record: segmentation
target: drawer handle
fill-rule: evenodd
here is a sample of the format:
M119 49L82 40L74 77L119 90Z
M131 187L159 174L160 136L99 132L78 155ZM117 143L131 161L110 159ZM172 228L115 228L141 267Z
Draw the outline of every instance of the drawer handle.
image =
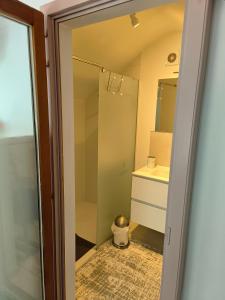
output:
M132 198L132 201L138 202L139 203L144 204L148 206L152 207L166 211L166 208L163 208L163 207L148 203L144 201L138 199Z

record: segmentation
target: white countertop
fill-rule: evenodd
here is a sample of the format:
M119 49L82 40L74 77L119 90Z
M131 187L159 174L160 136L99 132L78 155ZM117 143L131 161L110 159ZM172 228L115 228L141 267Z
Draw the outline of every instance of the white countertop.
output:
M159 181L167 183L169 182L169 178L170 168L168 167L158 165L154 168L152 168L144 167L139 169L131 173L134 176L145 178L147 179Z

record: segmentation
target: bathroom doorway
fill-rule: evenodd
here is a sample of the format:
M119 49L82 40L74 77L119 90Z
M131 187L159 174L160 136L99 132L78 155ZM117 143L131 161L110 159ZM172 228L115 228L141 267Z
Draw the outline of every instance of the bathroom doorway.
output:
M71 39L70 34L68 34L69 30L66 29L71 28L71 26L78 27L83 24L84 26L84 19L80 16L84 13L82 12L81 12L77 15L81 18L72 19L72 17L68 24L63 24L66 26L59 27L60 38L61 60L62 87L62 94L63 98L66 99L64 97L70 95L67 99L71 99L71 81L66 80L66 78L70 78L70 74L68 77L68 70L70 70L70 68L68 62L68 58L73 56L72 55L72 50L68 49L68 45ZM66 162L64 165L64 188L66 184L66 186L65 190L67 191L65 196L68 196L67 192L69 191L68 186L69 188L68 184L67 179L70 174L74 174L73 173ZM66 117L67 115L67 119L66 121L64 117L63 123L63 127L64 127L68 129L69 118L73 119L75 117L71 114L73 113L72 111L65 111L66 105L68 109L69 106L71 106L64 103L63 106L64 106L63 115L67 112ZM67 162L66 154L69 153L70 155L73 153L67 151L68 148L72 149L70 148L72 147L67 147L68 137L72 135L69 134L65 134L63 143L64 153L64 157ZM169 230L166 234L166 248L168 248L168 246L173 239L174 239L174 234L172 237L170 236L171 230L167 223L167 230ZM134 9L134 7L130 6L131 10L127 9L126 5L120 7L121 9L119 15L123 14L125 16L124 11L128 12L132 12ZM88 20L89 24L93 21L95 22L100 19L95 14L91 14L91 18ZM103 8L103 13L102 15L104 20L108 19L107 13L109 12L108 9L105 12ZM198 35L201 35L203 29L199 29L201 30L194 32ZM140 1L139 8L140 11L140 7L144 8L143 2L145 1ZM192 53L192 60L196 58L196 60L200 59L196 57L195 56L196 53ZM190 9L193 13L195 10L193 9L195 5L193 3L193 8L190 4ZM186 39L189 39L193 41L193 36L186 36ZM186 168L183 169L184 173L179 173L186 176ZM164 288L165 291L165 283L167 286L168 282L167 281L163 282ZM73 175L71 175L69 180L71 185L71 178L73 181ZM68 203L64 203L67 212L68 204ZM176 276L173 276L173 274L171 274L172 278L171 283ZM198 18L199 21L202 25L202 18ZM66 67L68 67L67 72L67 74L64 73ZM197 51L199 51L199 45L196 45ZM193 72L196 76L196 78L198 77L197 72ZM187 22L186 27L190 26L189 22ZM173 285L172 293L176 292L175 291ZM175 150L177 149L176 144L178 143L175 143ZM182 88L181 87L181 91L184 88L181 83ZM163 80L168 78L159 78ZM203 13L207 13L206 9ZM158 170L157 171L158 175L154 174L157 176L159 175ZM173 174L174 178L176 178L175 174ZM70 248L69 246L69 252L72 248L73 247ZM66 60L65 55L66 53L67 58ZM179 192L184 189L182 185L182 189ZM167 268L169 267L167 261ZM71 187L70 191L73 192ZM176 248L174 244L173 243L174 247L172 248ZM139 9L135 9L136 12ZM165 297L164 293L162 297ZM112 8L111 14L112 13L113 9ZM185 105L187 104L183 103L185 107ZM72 162L70 158L70 163ZM176 166L176 161L175 163L173 162ZM70 221L71 220L67 220L67 222ZM189 122L191 117L190 115ZM68 242L67 240L67 244L68 246ZM144 4L147 4L147 0L146 3ZM185 67L184 70L186 71ZM168 79L170 79L169 76ZM180 220L179 218L179 224ZM150 7L149 3L148 4ZM173 54L175 53L170 53ZM70 88L65 88L68 87ZM190 106L190 101L189 104ZM179 113L178 116L180 115ZM67 254L68 256L68 251Z
M162 270L163 245L165 230L171 152L176 103L177 79L178 81L184 10L183 4L168 4L163 6L152 8L136 13L76 27L72 32L72 53L71 62L73 66L75 153L75 208L76 298L81 299L88 295L96 299L107 294L112 297L117 293L125 294L126 287L118 278L118 289L114 290L113 285L107 284L109 277L118 277L123 264L127 275L133 274L133 279L129 282L131 291L135 289L134 297L127 292L127 300L144 293L143 299L159 299L160 281ZM112 243L118 247L125 247L126 243L122 239L119 245L115 243L111 228L115 218L121 215L128 220L130 246L126 250L114 249ZM145 267L137 269L138 259L145 261ZM147 277L150 293L143 288ZM114 273L109 272L110 265L116 265ZM89 284L95 277L95 285L90 289ZM133 267L128 264L130 260L134 261ZM155 24L160 24L156 31Z

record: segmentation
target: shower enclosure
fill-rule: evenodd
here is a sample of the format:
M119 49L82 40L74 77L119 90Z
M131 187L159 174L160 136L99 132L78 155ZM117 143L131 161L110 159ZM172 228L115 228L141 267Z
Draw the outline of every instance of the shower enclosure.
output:
M74 63L74 83L75 105L75 165L76 217L75 232L83 238L99 246L103 242L111 237L111 225L115 217L120 214L130 217L131 181L131 174L134 168L136 129L137 108L138 100L138 80L122 75L85 63L76 60Z

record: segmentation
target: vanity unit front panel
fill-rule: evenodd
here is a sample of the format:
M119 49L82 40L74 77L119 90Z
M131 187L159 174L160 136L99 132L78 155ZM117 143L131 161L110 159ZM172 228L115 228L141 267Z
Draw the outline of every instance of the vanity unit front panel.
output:
M139 200L153 205L159 207L166 209L167 205L168 184L139 177L133 176L132 181L132 199Z
M131 204L131 220L135 223L139 224L157 231L164 233L165 231L166 210L161 209L138 202L132 199Z
M157 180L155 175L156 171L162 171L155 168L156 169L149 170L150 176L143 176L146 172L145 168L133 172L132 181L132 188L131 211L131 220L135 223L139 224L152 229L163 233L165 232L166 214L167 203L168 187L168 182L167 177L163 178L160 172L160 176L165 180ZM150 177L152 175L155 177Z

